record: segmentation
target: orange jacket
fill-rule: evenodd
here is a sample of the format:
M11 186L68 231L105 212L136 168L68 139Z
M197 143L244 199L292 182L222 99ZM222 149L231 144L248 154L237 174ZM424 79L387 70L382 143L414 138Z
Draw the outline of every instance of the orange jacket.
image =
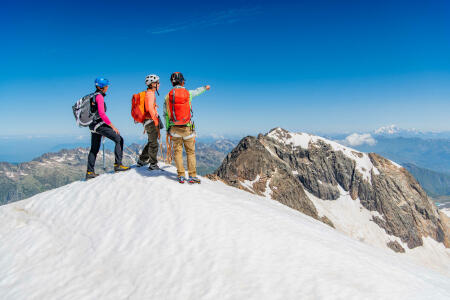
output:
M154 122L157 127L159 124L157 109L156 101L155 92L151 90L147 90L146 93L144 104L145 112L145 119L152 119Z

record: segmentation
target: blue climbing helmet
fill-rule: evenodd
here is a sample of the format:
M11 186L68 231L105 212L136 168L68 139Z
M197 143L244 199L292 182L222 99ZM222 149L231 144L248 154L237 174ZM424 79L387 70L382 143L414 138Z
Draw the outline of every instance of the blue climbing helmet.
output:
M102 77L97 77L99 78L96 78L95 82L95 86L101 88L102 88L109 85L109 81L106 79Z

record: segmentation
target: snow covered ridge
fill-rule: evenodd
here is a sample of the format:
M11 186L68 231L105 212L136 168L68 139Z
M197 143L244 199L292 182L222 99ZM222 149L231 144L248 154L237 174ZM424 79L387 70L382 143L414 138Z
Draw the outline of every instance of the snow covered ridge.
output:
M320 141L330 146L335 151L340 151L347 157L355 161L357 170L362 174L364 179L368 180L369 184L371 181L371 172L378 176L379 170L373 165L367 153L364 153L330 140L317 136L306 133L295 133L287 131L281 128L274 128L266 135L281 143L295 147L300 147L307 150L310 144L315 144ZM403 168L398 164L392 162L396 167Z
M281 299L450 299L450 278L418 265L399 254L374 248L344 235L314 219L271 200L204 178L201 185L181 185L176 182L174 167L164 166L166 172L149 172L144 167L119 174L106 174L87 182L76 182L0 208L0 294L2 299L206 299Z

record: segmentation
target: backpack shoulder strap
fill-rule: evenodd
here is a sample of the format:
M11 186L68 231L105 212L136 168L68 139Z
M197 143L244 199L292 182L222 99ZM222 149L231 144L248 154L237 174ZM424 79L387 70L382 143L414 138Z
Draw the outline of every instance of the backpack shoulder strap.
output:
M172 91L172 116L174 121L176 122L177 120L175 112L175 92L176 88L173 88Z
M92 113L96 112L92 110L93 105L94 107L97 108L97 112L98 110L98 109L96 101L96 96L101 93L99 92L95 92L91 94L90 103L91 101L91 113ZM104 102L105 112L106 110L106 103Z
M96 100L96 96L101 93L98 92L95 92L91 94L90 95L91 100L95 102Z
M148 110L147 106L146 101L147 94L146 91L143 91L139 93L139 101L140 105L143 110L142 113L144 113Z

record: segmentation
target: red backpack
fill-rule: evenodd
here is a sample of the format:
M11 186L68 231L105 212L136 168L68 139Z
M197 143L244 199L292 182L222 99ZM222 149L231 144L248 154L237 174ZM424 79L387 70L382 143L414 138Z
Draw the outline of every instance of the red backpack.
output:
M188 90L184 88L173 88L169 93L168 106L168 110L170 118L170 122L174 125L185 125L191 122L192 114L190 99L190 95Z
M144 91L139 93L132 96L131 114L136 124L137 123L143 123L145 120L145 100L146 92Z

